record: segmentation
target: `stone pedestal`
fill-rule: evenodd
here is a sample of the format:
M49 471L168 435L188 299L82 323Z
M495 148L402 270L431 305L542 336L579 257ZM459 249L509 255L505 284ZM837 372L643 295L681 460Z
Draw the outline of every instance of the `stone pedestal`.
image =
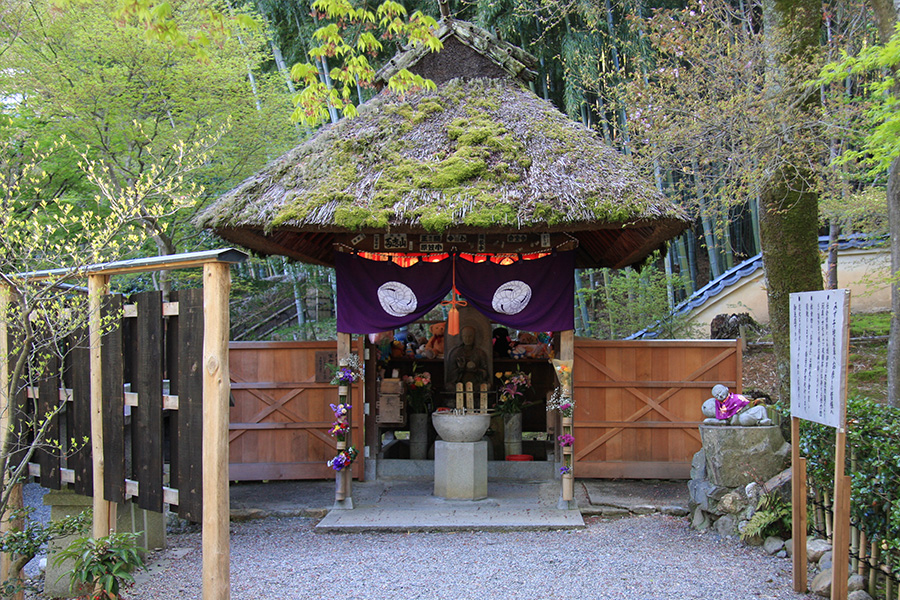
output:
M706 460L706 472L708 480L714 485L731 488L742 487L753 481L764 481L783 470L789 457L789 450L778 426L758 426L750 427L701 425L699 429Z
M117 506L116 531L121 532L142 532L137 541L138 546L149 550L166 548L166 530L164 514L139 509L134 503L128 501ZM73 535L55 539L49 543L47 565L45 575L44 596L52 598L72 597L68 578L63 576L71 570L72 566L68 561L57 566L53 564L56 553L66 548L77 538L91 535L89 530L85 535ZM51 507L51 519L55 520L80 513L92 507L92 499L67 490L56 491L52 490L45 494L43 503Z
M487 497L487 441L467 442L447 442L440 440L435 442L435 466L434 495L446 499L480 500Z
M691 499L692 523L697 530L712 527L722 535L736 535L741 531L756 509L757 497L748 496L747 485L753 482L766 482L783 471L789 465L790 445L785 441L778 426L758 426L750 427L711 425L700 425L700 431L703 448L695 454L692 462L691 479L688 486Z

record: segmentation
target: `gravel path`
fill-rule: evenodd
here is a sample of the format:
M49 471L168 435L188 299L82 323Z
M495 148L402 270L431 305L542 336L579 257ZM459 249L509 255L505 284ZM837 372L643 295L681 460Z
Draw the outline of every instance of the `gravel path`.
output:
M790 560L767 556L760 548L746 547L735 540L691 530L685 519L655 515L608 521L589 517L587 529L570 531L383 534L316 534L312 518L274 518L232 524L231 598L262 600L341 598L349 600L418 599L617 599L659 600L678 599L729 600L813 598L792 592ZM169 549L151 558L152 574L141 576L137 587L126 596L132 600L201 599L200 534L170 535Z

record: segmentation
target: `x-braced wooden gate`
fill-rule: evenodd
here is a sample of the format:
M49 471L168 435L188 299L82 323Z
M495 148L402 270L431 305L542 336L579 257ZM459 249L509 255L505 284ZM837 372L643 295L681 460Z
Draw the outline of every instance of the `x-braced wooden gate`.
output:
M740 393L741 383L741 340L705 341L602 341L578 340L575 347L574 382L576 403L574 419L575 435L575 471L578 477L613 478L689 478L692 455L701 448L698 425L703 418L701 408L703 401L710 397L712 386L719 382Z

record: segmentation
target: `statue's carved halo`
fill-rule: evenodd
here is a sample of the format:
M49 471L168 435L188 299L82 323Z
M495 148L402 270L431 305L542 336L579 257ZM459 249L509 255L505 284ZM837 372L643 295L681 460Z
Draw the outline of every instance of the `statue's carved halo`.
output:
M380 286L377 291L377 297L384 311L394 317L404 317L412 313L417 309L418 305L417 297L411 288L401 282L395 281L388 281Z
M498 313L509 315L514 315L520 313L530 302L532 295L532 289L528 284L520 280L511 280L499 286L495 292L492 299L492 309Z

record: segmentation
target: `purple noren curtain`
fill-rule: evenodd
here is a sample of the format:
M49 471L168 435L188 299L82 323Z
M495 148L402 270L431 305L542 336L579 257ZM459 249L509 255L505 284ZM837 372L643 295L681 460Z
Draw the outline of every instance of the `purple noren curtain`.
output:
M444 298L452 288L452 261L456 260L456 282L459 293L474 307L491 320L511 328L530 331L562 331L574 328L574 252L560 252L534 260L520 260L510 265L501 266L491 262L473 263L458 257L434 263L420 261L411 267L402 267L390 261L374 261L338 251L335 255L337 283L337 328L340 332L365 334L395 329L419 319Z

